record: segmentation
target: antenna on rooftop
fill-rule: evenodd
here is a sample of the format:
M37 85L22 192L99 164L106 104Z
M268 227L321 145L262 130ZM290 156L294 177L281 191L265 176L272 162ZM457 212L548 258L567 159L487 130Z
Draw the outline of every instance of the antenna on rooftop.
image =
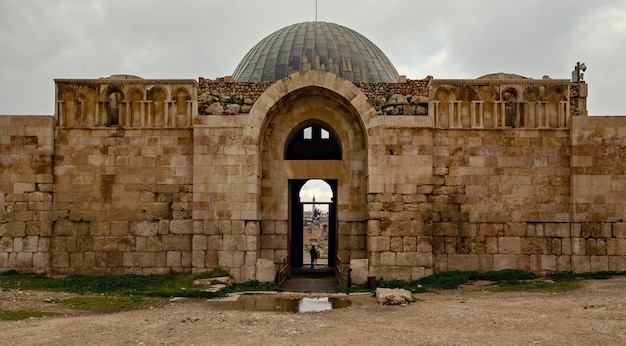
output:
M317 17L318 5L318 1L316 0L315 3L315 22L317 22Z

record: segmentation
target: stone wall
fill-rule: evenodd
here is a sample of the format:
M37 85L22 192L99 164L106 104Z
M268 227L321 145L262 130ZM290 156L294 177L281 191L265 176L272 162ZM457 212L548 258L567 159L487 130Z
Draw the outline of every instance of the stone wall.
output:
M182 129L153 129L137 130L112 128L108 129L57 129L54 166L55 186L53 216L54 224L51 241L52 271L58 274L89 273L127 273L150 274L189 270L192 265L192 245L193 232L192 209L192 166L193 144L191 131Z
M154 274L176 271L204 271L220 266L227 268L238 282L255 279L257 258L280 261L290 252L290 181L325 179L336 183L336 252L346 264L352 259L368 259L370 275L381 278L413 280L439 271L520 269L538 272L626 270L626 117L585 117L586 88L563 80L488 79L469 80L421 80L398 83L352 83L321 71L294 75L275 83L236 83L229 79L190 81L156 81L136 79L57 80L57 117L0 117L0 268L56 274L123 273ZM333 134L342 153L341 159L324 160L286 159L285 149L294 135L308 126L317 126Z
M255 278L255 268L260 249L260 224L259 220L260 194L260 180L258 168L258 146L246 134L242 117L213 116L197 118L194 129L193 204L194 234L194 268L213 268L219 265L228 269L237 281L247 281Z
M50 248L52 232L53 169L53 118L48 116L0 116L0 271L11 269L29 272L50 273Z

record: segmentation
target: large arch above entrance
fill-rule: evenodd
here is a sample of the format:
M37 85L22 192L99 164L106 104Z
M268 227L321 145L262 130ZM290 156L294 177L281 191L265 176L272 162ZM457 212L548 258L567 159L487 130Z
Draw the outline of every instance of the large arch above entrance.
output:
M260 243L261 257L279 262L290 255L290 241L293 236L291 224L290 182L317 179L336 182L336 217L337 241L335 254L329 254L345 263L351 259L366 258L367 204L367 133L365 125L375 112L362 92L351 83L324 72L298 73L279 82L269 89L259 98L250 114L253 127L258 127L259 159L259 177L261 197L261 236ZM336 137L341 149L341 160L289 160L285 158L286 148L295 131L300 131L305 124L321 124ZM249 132L252 137L255 131Z

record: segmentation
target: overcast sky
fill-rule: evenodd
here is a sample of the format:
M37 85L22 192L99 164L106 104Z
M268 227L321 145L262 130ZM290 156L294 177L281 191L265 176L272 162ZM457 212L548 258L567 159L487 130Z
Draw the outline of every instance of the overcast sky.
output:
M167 0L0 0L0 114L54 114L54 78L97 78L118 74L132 74L147 78L214 78L232 74L240 59L260 40L274 31L295 23L315 20L315 0ZM626 95L626 0L528 0L520 1L498 0L318 0L318 20L341 24L359 32L376 44L386 53L400 74L416 80L431 75L435 78L475 78L489 73L506 72L537 78L547 75L556 79L569 79L577 61L585 62L588 68L585 78L589 85L588 109L591 115L626 115L626 105L622 101Z

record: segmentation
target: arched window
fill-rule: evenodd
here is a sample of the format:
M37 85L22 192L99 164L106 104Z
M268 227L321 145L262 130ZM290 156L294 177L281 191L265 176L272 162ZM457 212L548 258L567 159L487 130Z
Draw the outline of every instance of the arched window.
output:
M340 146L335 134L331 131L318 124L313 124L300 129L291 140L287 147L285 158L288 160L342 160L342 155Z
M120 90L116 88L111 88L108 93L107 98L107 114L108 120L107 122L109 126L119 126L120 124L122 110L121 109L121 103L125 97Z
M504 92L503 97L505 102L505 126L510 127L514 127L516 126L517 100L516 92L511 89Z

